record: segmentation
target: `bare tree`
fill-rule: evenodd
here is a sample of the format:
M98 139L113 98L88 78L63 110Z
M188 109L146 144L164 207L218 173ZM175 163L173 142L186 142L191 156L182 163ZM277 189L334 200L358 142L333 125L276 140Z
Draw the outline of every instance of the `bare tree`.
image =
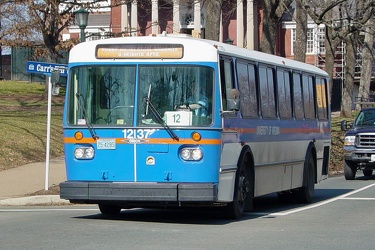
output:
M341 109L341 116L346 117L351 117L352 105L354 95L355 73L355 69L357 56L357 50L359 43L359 33L363 30L364 26L373 15L374 11L371 5L367 5L368 2L363 1L353 2L353 5L343 5L344 13L346 14L348 29L350 30L350 34L344 38L346 46L345 71L345 77Z
M264 13L262 29L262 35L259 50L263 52L271 54L275 54L275 48L277 33L277 29L280 23L282 15L288 10L290 5L294 1L290 0L264 0L263 6L264 8Z
M330 76L331 85L330 90L332 90L332 85L334 73L334 62L337 46L343 41L351 43L354 42L353 37L357 37L357 35L351 36L352 33L358 33L373 14L373 10L374 0L355 1L351 0L322 0L318 1L306 0L299 0L316 24L324 24L325 26L326 44L325 69ZM341 116L347 116L351 115L351 106L347 104L352 102L354 78L349 77L354 73L354 68L350 67L353 59L347 51L346 56L345 78L344 93L342 103ZM355 44L351 44L348 46L356 46Z
M307 34L307 13L303 7L300 1L296 1L296 40L293 48L294 54L294 59L298 61L305 62L306 58L306 54Z
M349 33L347 32L341 31L341 35L339 32L340 30L337 28L342 26L340 20L333 20L333 8L347 0L336 1L334 0L321 0L313 2L309 0L298 0L306 10L311 18L312 18L317 25L324 24L325 26L325 47L326 51L325 60L325 69L330 77L330 94L332 89L333 76L334 72L334 66L335 52L337 47L345 36Z
M366 25L366 29L364 39L362 51L362 59L361 76L359 86L358 98L369 98L370 89L370 85L374 60L373 47L374 43L375 29L374 30L375 23L375 19L371 17ZM360 109L360 105L357 105L356 110Z
M224 0L205 0L204 2L206 5L206 9L210 11L206 11L206 19L205 38L208 39L218 41L219 41L220 33L220 24L222 5L222 1Z
M344 86L342 93L343 93L341 107L341 116L346 117L351 117L352 103L353 96L354 90L354 79L356 56L356 49L358 42L358 32L354 32L345 37L346 51L345 77Z
M106 0L95 0L84 2L76 0L41 0L37 1L31 0L4 0L0 2L0 16L10 23L0 31L0 42L2 46L27 47L34 47L35 49L35 56L43 56L48 62L55 62L63 56L62 50L69 50L75 44L79 42L78 39L72 39L67 41L63 41L61 35L64 29L72 25L75 19L74 12L82 6L89 10L100 8L100 3L106 3ZM116 6L124 4L131 0L113 0L111 6ZM36 45L42 45L37 48L35 48Z

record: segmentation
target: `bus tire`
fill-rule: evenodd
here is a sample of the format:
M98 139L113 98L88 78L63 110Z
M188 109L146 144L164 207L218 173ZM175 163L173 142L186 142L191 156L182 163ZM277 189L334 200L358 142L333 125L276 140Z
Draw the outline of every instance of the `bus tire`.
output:
M348 161L344 160L344 176L346 180L354 180L356 175L356 165L355 165L352 163Z
M297 190L297 201L303 203L311 203L313 199L315 188L315 167L314 158L311 152L310 152L305 159L304 165L303 182L303 186Z
M233 201L227 204L224 211L225 215L228 219L238 219L242 217L244 211L250 211L253 209L254 183L250 170L246 163L246 161L242 160L240 165L238 166L236 174L235 187L234 192Z
M120 213L121 209L121 207L120 206L104 204L98 204L100 212L105 215L118 215Z
M363 175L367 177L372 176L373 172L373 169L364 169L363 171Z

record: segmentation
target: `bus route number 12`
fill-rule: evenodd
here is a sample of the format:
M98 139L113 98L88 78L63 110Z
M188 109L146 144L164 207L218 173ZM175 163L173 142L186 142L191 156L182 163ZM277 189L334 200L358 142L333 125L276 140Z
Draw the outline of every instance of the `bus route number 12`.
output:
M192 124L192 112L190 111L168 111L166 112L165 113L166 121L167 125L171 125L188 126Z

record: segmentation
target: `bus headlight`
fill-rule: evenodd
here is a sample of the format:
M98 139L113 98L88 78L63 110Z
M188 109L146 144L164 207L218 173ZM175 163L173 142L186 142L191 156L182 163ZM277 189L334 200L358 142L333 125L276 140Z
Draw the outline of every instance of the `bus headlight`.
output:
M191 148L185 147L187 148L182 148L180 151L180 156L183 160L188 161L198 161L202 159L203 157L203 153L201 149L197 148Z
M74 150L74 155L76 159L92 159L94 157L95 153L94 148L92 147L79 147Z
M354 146L355 144L355 136L345 136L344 141L344 146Z

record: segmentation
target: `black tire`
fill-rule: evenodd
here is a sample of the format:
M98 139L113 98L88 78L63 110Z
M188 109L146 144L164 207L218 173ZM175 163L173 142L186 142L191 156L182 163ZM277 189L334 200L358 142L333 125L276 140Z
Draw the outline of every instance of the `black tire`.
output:
M100 212L105 215L118 215L120 213L121 209L121 207L120 206L104 204L98 204Z
M305 203L311 203L313 199L315 190L315 167L314 158L310 152L306 158L304 164L304 171L303 175L304 177L303 182L303 186L297 190L295 194L298 202Z
M372 176L373 172L373 170L371 169L364 169L363 171L363 175L367 177Z
M225 216L229 219L238 219L242 217L244 211L249 211L253 209L254 184L252 176L247 167L244 160L240 165L237 170L236 177L234 195L233 202L228 203L224 211Z
M346 180L354 180L356 175L356 165L348 161L344 160L344 175Z

